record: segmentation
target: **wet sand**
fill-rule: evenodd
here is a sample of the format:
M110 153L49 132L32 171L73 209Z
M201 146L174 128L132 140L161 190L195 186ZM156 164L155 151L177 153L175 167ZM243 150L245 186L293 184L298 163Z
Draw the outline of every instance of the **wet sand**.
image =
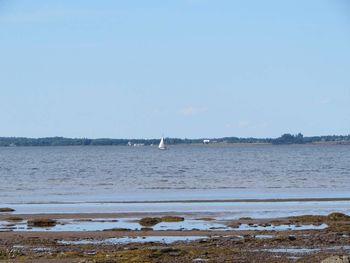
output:
M135 201L137 200L131 201L113 201L91 202L82 202L88 204L94 204L98 203L105 204L147 204L152 203L150 204L171 203L243 203L250 203L279 202L317 202L340 201L350 201L350 197L330 197L324 198L317 197L313 198L275 198L257 199L259 198L241 199L194 199L188 200L184 199L172 200L151 200ZM75 204L78 202L71 202L57 203L53 202L49 203L41 202L36 202L27 204Z
M281 199L228 199L223 201L215 200L194 200L175 201L135 202L91 202L45 203L1 204L2 208L8 206L15 209L14 214L22 215L25 214L66 214L66 216L73 214L103 214L107 216L119 216L129 217L133 215L171 213L189 215L195 213L200 213L207 217L214 217L237 218L244 217L263 218L270 217L268 218L293 216L307 214L320 214L325 215L335 211L350 214L350 204L348 196L340 198L303 198Z

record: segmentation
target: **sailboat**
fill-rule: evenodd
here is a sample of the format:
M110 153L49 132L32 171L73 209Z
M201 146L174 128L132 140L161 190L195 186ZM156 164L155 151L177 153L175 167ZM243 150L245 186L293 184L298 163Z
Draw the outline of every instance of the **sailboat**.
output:
M161 137L161 138L158 148L161 150L166 150L167 148L165 145L164 141L164 137Z

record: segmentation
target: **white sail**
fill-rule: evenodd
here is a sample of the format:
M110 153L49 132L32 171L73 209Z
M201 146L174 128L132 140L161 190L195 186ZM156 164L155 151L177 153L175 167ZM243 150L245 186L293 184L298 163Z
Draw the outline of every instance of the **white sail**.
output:
M162 150L165 150L166 148L164 141L164 138L162 137L160 142L158 148Z

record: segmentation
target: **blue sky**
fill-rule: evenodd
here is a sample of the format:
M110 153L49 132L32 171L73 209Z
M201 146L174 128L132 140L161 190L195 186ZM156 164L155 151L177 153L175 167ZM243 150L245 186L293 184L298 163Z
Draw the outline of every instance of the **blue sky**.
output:
M163 134L170 137L211 137L234 136L276 137L285 132L313 135L350 133L350 3L346 0L268 0L264 1L204 0L98 0L37 0L33 1L17 0L0 0L0 136L28 136L32 137L53 136L79 137L148 138L158 137Z

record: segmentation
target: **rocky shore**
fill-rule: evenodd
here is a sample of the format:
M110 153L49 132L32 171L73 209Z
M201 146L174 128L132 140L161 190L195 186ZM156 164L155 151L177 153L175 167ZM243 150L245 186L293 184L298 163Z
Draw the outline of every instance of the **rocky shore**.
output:
M159 213L107 214L14 214L8 209L0 214L0 262L135 262L321 262L325 263L340 262L349 262L350 246L350 217L341 213L332 213L326 216L308 215L283 218L271 218L259 219L249 218L231 219L216 217L207 217L197 213L172 215Z

